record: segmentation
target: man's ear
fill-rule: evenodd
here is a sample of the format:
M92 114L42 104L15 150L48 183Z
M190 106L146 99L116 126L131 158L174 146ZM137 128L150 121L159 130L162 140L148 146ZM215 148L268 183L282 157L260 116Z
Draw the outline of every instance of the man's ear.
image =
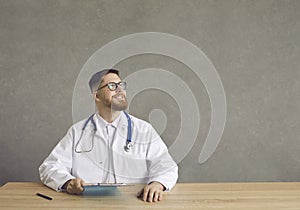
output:
M100 101L100 100L99 96L97 92L94 92L93 95L95 101Z

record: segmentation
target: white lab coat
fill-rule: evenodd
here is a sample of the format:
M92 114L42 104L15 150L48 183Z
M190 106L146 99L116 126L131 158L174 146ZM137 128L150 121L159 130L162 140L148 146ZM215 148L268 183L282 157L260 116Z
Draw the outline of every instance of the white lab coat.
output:
M131 151L127 152L123 149L126 144L128 123L125 114L121 113L119 117L111 124L106 123L98 114L94 114L93 119L96 124L97 130L93 133L94 125L89 121L84 132L82 130L87 120L87 118L73 125L68 131L66 135L57 145L39 168L40 178L43 183L54 190L61 191L64 183L70 179L79 177L87 183L105 183L109 182L124 183L149 183L156 180L165 186L167 191L171 189L176 183L178 176L178 167L170 155L165 144L150 124L142 120L130 115L132 122L132 139L133 147ZM107 129L115 129L114 136L110 135ZM79 141L81 135L81 140Z

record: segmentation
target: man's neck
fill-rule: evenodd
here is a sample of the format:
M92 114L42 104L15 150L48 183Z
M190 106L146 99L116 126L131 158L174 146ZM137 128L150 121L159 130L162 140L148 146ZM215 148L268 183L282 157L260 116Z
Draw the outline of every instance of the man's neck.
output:
M109 111L105 110L101 110L103 109L99 110L98 111L99 114L106 122L111 123L116 119L117 119L121 112L122 111L107 110Z

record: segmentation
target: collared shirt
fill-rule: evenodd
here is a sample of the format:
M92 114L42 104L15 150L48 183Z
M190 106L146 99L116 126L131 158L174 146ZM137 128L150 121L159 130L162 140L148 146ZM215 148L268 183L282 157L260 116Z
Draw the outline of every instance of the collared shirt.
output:
M110 151L112 150L112 147L116 130L118 126L121 116L121 114L111 123L106 122L99 114L98 112L96 115L95 113L96 119L96 125L98 129L102 129L103 130L104 138L105 139L107 140L107 150ZM106 170L104 170L102 181L102 182L111 183L116 183L116 181L113 163L112 156L108 154L107 161L104 163L103 168L106 168Z

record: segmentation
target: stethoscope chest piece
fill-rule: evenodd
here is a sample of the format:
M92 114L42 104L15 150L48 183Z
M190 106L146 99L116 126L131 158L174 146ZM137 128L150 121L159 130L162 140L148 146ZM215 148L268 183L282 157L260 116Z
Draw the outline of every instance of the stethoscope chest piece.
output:
M124 147L124 150L127 152L131 151L133 146L133 144L131 142L132 135L131 126L131 119L129 115L125 112L124 113L126 116L128 123L127 139L126 144Z
M124 147L124 148L126 152L130 152L132 150L133 144L131 142L127 142L125 146Z

